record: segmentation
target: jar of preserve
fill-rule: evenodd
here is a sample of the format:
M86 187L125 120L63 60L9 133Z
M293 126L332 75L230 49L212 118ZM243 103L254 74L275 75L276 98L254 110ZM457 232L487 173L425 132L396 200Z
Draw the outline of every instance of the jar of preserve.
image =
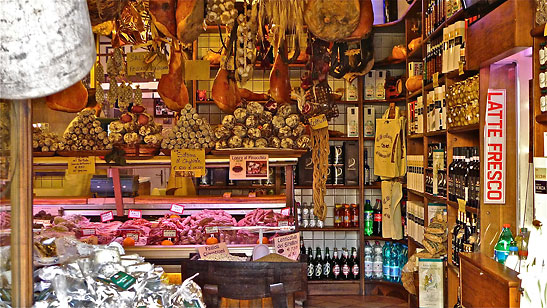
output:
M348 228L351 226L352 218L352 213L349 204L344 204L344 212L342 224L342 227L347 228Z
M357 204L351 204L351 209L352 217L351 226L354 227L359 227L359 209Z

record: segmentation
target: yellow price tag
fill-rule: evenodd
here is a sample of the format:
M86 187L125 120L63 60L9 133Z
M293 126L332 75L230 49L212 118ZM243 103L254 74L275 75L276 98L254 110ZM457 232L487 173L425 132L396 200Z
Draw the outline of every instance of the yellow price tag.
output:
M69 157L68 160L68 166L67 173L70 174L95 174L95 156L91 156L87 157Z
M439 73L437 72L433 74L433 87L438 87L439 85Z
M544 29L544 36L547 36L547 24L546 22Z
M323 114L316 116L309 119L309 122L312 129L316 130L328 127L328 122L325 115Z
M466 210L466 201L461 199L458 199L458 207L460 212L465 212Z
M176 149L171 151L171 163L172 171L177 172L183 172L187 171L192 172L195 177L200 177L206 174L205 165L205 153L204 149Z
M464 73L464 63L461 61L459 61L459 75L463 75Z
M127 74L134 77L137 73L148 72L153 72L156 76L169 73L167 58L161 55L153 57L150 56L149 52L132 52L127 54ZM145 62L152 60L149 64Z

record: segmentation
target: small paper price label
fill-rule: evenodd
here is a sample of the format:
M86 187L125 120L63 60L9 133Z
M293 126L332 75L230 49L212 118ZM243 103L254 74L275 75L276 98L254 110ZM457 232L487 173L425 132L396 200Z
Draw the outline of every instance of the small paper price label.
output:
M279 254L291 259L296 260L298 259L300 250L300 233L295 233L291 234L274 238L274 251Z
M460 212L465 212L466 210L466 201L461 199L456 200L458 201L458 207Z
M94 228L83 228L82 231L82 236L87 236L96 235L96 229Z
M288 227L289 225L289 221L287 220L278 220L277 225L278 223L278 227Z
M45 220L43 219L34 219L34 223L36 224L40 224L44 226L45 227L46 227L51 225L51 221L46 219Z
M101 214L100 213L101 221L102 223L110 221L114 219L114 216L112 211L107 211L109 212L105 212Z
M309 122L312 129L316 130L328 127L328 122L325 115L323 114L316 116L309 119Z
M179 204L172 204L170 210L170 211L178 214L182 214L184 210L184 206Z
M129 218L138 219L142 218L142 212L141 210L129 209L128 212L128 216Z
M168 238L175 238L177 234L176 230L170 229L166 230L163 230L163 237Z
M215 234L219 232L218 226L208 226L210 227L205 227L205 233L208 234Z
M69 157L68 160L68 166L67 173L70 174L95 174L95 156L92 156L88 157Z
M464 63L461 61L459 61L459 75L463 75L464 73Z
M139 238L139 234L137 233L126 233L126 237L128 238L132 238L135 242L138 242Z
M221 243L210 245L201 246L197 248L197 249L201 259L209 255L216 254L229 254L229 252L226 243L222 242Z
M439 73L437 72L433 74L433 87L438 87L439 85Z

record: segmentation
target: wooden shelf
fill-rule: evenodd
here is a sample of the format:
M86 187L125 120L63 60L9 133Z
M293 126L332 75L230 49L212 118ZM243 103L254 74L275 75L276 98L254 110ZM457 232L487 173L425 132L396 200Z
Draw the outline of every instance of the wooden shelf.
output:
M428 132L424 135L429 136L437 136L446 135L447 130L441 130L437 131Z
M413 135L409 135L408 138L413 139L418 139L423 138L424 134L411 134Z
M393 282L382 280L365 280L365 284L385 285L393 286L397 286L403 288L404 288L402 284L400 283Z
M458 275L459 275L459 267L458 267L455 265L450 262L452 261L448 261L447 264L448 264L447 268L452 271Z
M405 238L398 240L390 238L386 238L379 236L366 236L365 234L364 239L366 241L377 241L375 240L381 241L385 241L396 242L400 243L407 244L407 238Z
M447 199L446 198L441 196L437 196L427 193L424 194L427 199L437 202L446 203L447 201Z
M361 188L357 185L332 185L330 184L325 186L328 189L357 189ZM310 185L295 185L294 189L312 189L314 188Z
M530 31L530 35L534 37L538 37L542 38L544 37L544 33L546 25L545 24L541 24L541 25L536 26Z
M416 191L412 189L407 189L408 192L423 197L425 197L425 194L421 192Z
M448 205L453 208L458 209L459 209L459 206L457 202L453 201L447 200L447 205ZM479 210L476 208L471 207L467 207L465 208L466 212L469 212L474 214L478 214Z
M364 137L364 141L375 141L375 137Z
M306 63L292 63L287 66L290 68L304 68L306 67ZM210 69L218 69L220 68L220 64L211 64L210 67ZM261 64L257 61L254 66L254 69L259 69L261 68ZM273 62L270 67L265 69L266 70L271 70L273 66Z
M411 100L422 94L422 90L420 87L420 89L408 94L407 99L410 100Z
M359 280L310 280L309 279L308 284L326 284L324 283L333 284L358 284L360 283Z
M424 245L418 242L414 239L409 237L408 240L409 238L409 242L413 243L417 248L426 248L423 246Z
M381 183L379 182L375 182L370 185L365 185L364 189L381 189Z
M541 113L543 114L538 114L535 119L536 119L536 122L543 124L547 124L547 113Z
M393 66L402 66L400 65L406 66L406 59L393 59L389 57L388 58L375 62L373 69L383 68L387 68Z
M358 227L345 228L341 227L324 227L322 228L299 228L299 231L351 231L355 232L356 231L360 231L360 228Z
M480 125L478 122L477 124L473 124L465 126L450 128L448 130L449 133L460 133L475 132L479 130L480 129Z
M363 105L386 105L392 103L403 103L407 100L406 99L405 97L399 97L399 98L380 100L363 100Z
M357 137L352 137L342 136L340 137L329 137L329 141L357 141L360 139Z
M434 89L433 84L433 82L430 83L424 86L424 90L427 91L433 90ZM439 86L444 84L445 82L446 77L443 75L438 78L438 84Z
M412 61L417 60L422 61L422 49L424 44L422 43L416 48L414 50L407 54L407 61Z

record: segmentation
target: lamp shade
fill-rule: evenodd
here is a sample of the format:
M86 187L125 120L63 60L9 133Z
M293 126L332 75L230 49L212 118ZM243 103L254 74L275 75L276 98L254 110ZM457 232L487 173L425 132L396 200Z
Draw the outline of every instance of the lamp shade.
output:
M0 98L7 99L26 99L42 97L58 92L72 85L89 73L90 69L95 61L96 55L93 35L86 0L0 0Z

